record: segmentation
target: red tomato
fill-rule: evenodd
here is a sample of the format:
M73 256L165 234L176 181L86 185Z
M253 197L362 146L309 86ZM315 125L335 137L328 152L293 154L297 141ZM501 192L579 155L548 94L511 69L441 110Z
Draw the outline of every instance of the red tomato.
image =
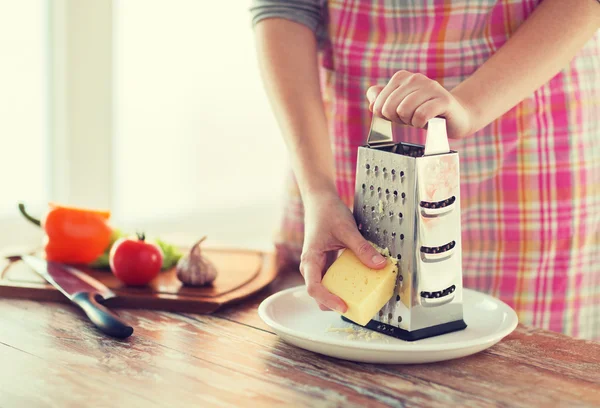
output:
M159 274L163 261L163 254L160 248L155 244L146 242L143 234L138 234L137 239L133 238L120 238L112 246L109 256L109 261L110 267L114 275L120 280L127 285L134 286L142 286L147 284Z

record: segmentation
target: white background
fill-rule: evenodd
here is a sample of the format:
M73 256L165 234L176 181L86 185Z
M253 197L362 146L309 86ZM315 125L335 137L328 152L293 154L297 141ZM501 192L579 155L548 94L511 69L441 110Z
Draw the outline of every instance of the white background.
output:
M0 0L0 141L2 190L0 194L0 245L36 244L40 235L17 216L16 201L25 200L41 212L49 199L76 205L111 207L113 224L129 231L140 229L185 244L207 234L213 245L270 248L272 235L281 214L280 202L287 159L285 149L263 89L257 65L247 2L201 2L194 0L133 0L95 3L90 1L60 0Z

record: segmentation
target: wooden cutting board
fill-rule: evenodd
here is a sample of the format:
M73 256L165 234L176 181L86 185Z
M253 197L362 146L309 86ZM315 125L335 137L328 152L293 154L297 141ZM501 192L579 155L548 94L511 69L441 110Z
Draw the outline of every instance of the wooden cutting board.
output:
M203 255L215 264L218 271L218 276L211 286L201 287L191 287L183 286L176 276L174 268L163 272L146 287L127 287L120 283L109 270L98 270L87 268L78 268L101 282L115 292L117 296L104 302L109 308L135 308L198 313L212 313L222 306L245 298L257 292L273 281L277 274L273 254L255 251L224 249L203 249ZM29 299L46 301L69 302L67 298L42 278L22 261L10 262L4 258L0 264L0 297Z

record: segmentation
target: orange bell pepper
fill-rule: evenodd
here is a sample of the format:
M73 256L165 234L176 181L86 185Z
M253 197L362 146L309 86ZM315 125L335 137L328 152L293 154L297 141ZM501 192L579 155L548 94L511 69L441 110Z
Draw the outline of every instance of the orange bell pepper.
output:
M108 223L110 216L110 211L97 210L66 206L53 203L49 203L49 210L41 221L26 213L24 204L20 203L19 210L29 221L43 228L45 232L44 243L45 258L50 261L73 264L88 264L96 260L110 246L112 229Z

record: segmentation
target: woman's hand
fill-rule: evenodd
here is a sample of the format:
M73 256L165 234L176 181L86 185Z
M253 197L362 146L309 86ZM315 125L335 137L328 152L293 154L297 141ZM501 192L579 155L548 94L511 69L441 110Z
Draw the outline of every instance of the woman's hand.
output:
M367 98L370 103L369 109L377 116L384 117L394 122L419 128L424 128L428 121L434 117L441 116L446 118L448 137L458 139L468 136L472 133L472 123L471 114L465 105L437 82L421 74L417 74L406 71L398 71L385 86L371 86L367 92Z
M327 193L312 196L305 200L305 237L300 269L306 283L308 294L316 300L322 310L335 310L341 313L346 312L347 307L344 301L337 296L330 293L321 283L323 274L335 259L338 250L346 248L354 252L361 261L370 268L381 269L386 265L386 259L376 251L373 247L359 232L351 212L335 193Z

